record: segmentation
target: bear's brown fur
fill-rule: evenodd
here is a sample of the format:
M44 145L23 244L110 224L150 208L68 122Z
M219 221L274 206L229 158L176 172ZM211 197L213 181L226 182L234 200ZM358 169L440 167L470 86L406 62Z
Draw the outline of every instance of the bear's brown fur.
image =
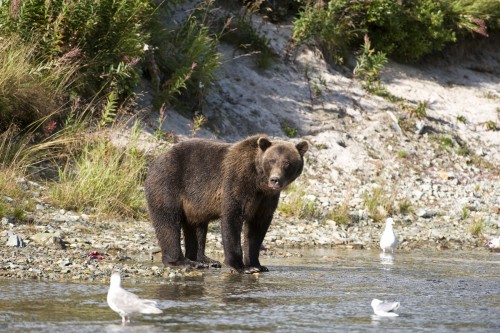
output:
M259 263L259 251L277 206L281 190L296 179L301 174L303 167L303 156L308 148L307 142L303 141L295 145L284 141L271 141L264 135L255 135L234 144L222 143L207 140L193 139L176 144L169 150L158 157L151 166L145 184L145 190L150 214L162 252L163 265L172 266L187 265L201 267L211 265L220 268L220 263L205 256L205 246L207 230L209 222L220 218L225 260L226 265L241 273L251 273L268 270ZM184 234L185 252L183 256L180 243L181 228ZM241 245L241 232L245 234Z

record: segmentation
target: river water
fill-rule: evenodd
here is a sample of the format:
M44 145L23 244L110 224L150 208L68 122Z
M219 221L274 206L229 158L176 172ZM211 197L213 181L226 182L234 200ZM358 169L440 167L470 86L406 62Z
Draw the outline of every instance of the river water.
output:
M136 317L128 325L122 326L120 316L110 310L106 303L107 285L100 283L83 283L0 280L0 332L215 332L500 332L500 254L477 250L465 252L447 251L415 251L383 256L377 251L359 250L308 250L302 252L302 257L278 258L261 257L261 261L268 266L270 272L257 275L244 275L232 274L226 269L205 271L203 276L160 280L130 284L131 278L123 277L123 287L143 297L157 299L164 314ZM399 317L378 317L374 315L370 305L373 298L400 302Z

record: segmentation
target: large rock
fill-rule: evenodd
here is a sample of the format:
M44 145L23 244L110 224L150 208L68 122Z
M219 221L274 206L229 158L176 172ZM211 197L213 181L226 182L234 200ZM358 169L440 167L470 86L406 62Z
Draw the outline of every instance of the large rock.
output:
M30 238L33 242L38 244L44 246L55 249L64 249L65 245L61 238L56 234L54 233L38 233L30 237Z

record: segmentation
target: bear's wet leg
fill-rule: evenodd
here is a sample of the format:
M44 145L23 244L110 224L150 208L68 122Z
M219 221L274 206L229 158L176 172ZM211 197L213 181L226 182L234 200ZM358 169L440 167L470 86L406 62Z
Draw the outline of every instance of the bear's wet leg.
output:
M196 261L207 264L211 267L218 268L222 266L220 262L212 259L205 255L206 236L208 229L208 223L204 223L203 224L199 224L196 228L197 250Z
M198 246L197 234L196 227L192 226L188 223L184 223L182 227L184 233L185 251L185 258L183 261L184 265L197 268L207 268L209 267L207 263L204 263L197 260Z
M153 224L162 253L162 261L164 266L173 267L195 267L200 266L196 263L194 263L183 256L180 242L181 224L183 220L183 216L181 210L173 207L169 207L161 210L150 209L150 213Z
M162 251L162 260L164 265L174 264L178 261L182 260L184 257L181 250L180 241L180 223L182 216L179 210L169 207L169 209L150 209L150 214L153 226L155 229L159 245Z
M279 196L278 196L268 201L265 207L260 207L254 218L244 225L244 260L245 270L251 273L258 272L267 272L269 271L267 267L261 265L259 259L260 250L264 239L272 220L273 214L278 202Z
M242 214L235 214L230 212L227 214L222 216L221 222L222 236L224 252L224 263L239 273L245 273L243 261L241 242L241 234L243 221Z

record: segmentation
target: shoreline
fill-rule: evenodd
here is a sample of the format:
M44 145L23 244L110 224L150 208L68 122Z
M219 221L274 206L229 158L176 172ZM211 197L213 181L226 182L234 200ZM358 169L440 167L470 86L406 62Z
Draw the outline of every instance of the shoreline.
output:
M158 250L156 237L152 226L146 221L113 221L89 222L87 215L59 211L60 217L65 216L65 220L49 219L45 225L9 225L23 240L25 247L8 247L5 240L9 230L2 230L0 234L1 244L0 278L17 279L32 279L48 281L107 281L112 271L118 269L130 277L140 279L157 277L170 279L180 277L203 275L204 269L176 269L164 268L159 254L153 254ZM342 228L326 223L320 226L318 222L284 218L278 212L264 241L265 250L261 251L261 258L264 265L267 258L300 257L300 251L319 249L342 249L358 251L379 249L378 240L382 231L378 225L372 223L369 227ZM436 251L471 251L475 250L488 251L484 239L468 236L461 239L446 239L438 236L417 240L408 236L404 229L396 224L395 230L400 241L395 253L405 253L415 249L432 249ZM220 234L217 223L211 223L209 229L206 255L223 262L223 253ZM369 234L374 241L360 240L363 234ZM229 269L223 265L222 271ZM342 239L342 235L348 236Z

